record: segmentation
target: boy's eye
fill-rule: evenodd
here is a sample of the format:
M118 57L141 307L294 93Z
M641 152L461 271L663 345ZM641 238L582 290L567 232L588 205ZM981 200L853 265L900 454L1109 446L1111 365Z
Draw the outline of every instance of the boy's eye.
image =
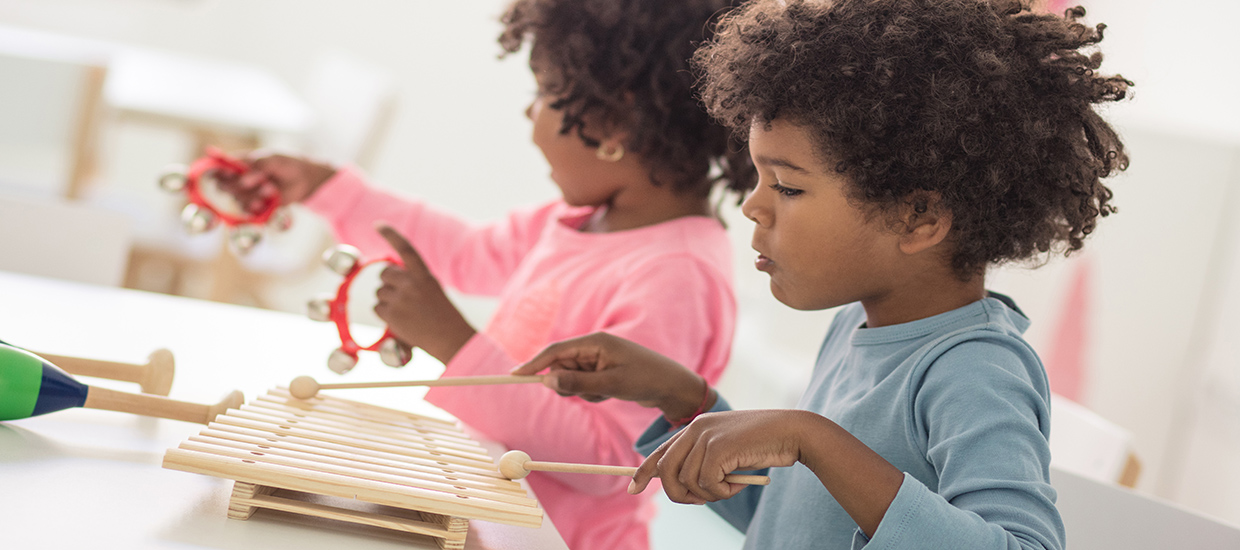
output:
M803 190L787 187L777 181L769 186L775 191L783 196L790 197L798 196L804 192Z

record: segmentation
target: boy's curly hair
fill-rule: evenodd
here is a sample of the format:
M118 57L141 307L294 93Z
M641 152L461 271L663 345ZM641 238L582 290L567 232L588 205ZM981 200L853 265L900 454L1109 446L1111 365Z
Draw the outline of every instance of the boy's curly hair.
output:
M827 164L850 177L853 198L891 214L904 205L923 213L928 192L941 196L940 206L952 214L952 267L963 279L984 272L988 265L1033 258L1053 250L1076 251L1100 217L1113 213L1112 192L1099 180L1127 167L1128 158L1119 137L1094 109L1095 104L1123 99L1132 83L1122 77L1096 74L1103 56L1092 48L1102 40L1104 25L1089 27L1077 22L1086 12L1077 6L1061 16L1033 12L1026 0L918 0L758 1L732 12L719 26L714 42L698 51L694 61L704 75L703 97L711 113L742 135L754 124L784 118L807 129Z
M554 74L558 88L546 91L557 98L550 106L565 113L561 134L573 131L590 147L599 146L596 129L587 127L587 123L615 122L631 134L624 148L641 155L651 164L651 181L656 185L669 185L678 192L708 195L717 182L741 195L756 186L757 176L744 143L733 138L730 131L711 118L693 91L695 80L690 64L695 48L709 39L719 17L733 5L727 0L515 0L501 18L506 27L498 40L507 53L517 52L527 40Z

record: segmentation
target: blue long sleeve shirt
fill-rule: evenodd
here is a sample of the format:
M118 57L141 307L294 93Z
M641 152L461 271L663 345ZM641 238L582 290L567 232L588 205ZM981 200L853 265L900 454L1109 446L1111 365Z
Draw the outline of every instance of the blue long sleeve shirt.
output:
M745 549L851 548L872 550L901 548L959 550L980 549L1063 549L1066 537L1049 480L1049 386L1040 360L1021 336L1029 322L1008 298L992 293L989 297L956 310L901 325L864 329L865 313L859 303L847 306L834 320L823 343L809 386L797 406L835 421L905 474L901 487L872 538L868 538L805 465L770 469L771 485L748 487L732 498L708 506L746 535ZM648 455L675 432L661 418L637 442L638 451ZM722 398L711 411L729 410Z

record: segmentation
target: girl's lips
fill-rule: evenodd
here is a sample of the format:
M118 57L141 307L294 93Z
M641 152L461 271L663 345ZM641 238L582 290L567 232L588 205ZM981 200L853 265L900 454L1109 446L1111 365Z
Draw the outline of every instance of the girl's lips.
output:
M765 272L770 271L773 267L773 262L768 258L760 254L755 260L755 266L757 270Z

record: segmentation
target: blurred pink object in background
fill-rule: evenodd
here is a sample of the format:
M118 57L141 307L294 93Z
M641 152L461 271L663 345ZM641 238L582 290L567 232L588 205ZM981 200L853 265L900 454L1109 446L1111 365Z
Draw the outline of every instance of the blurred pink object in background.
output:
M1069 285L1051 343L1043 359L1052 392L1075 401L1080 402L1087 361L1089 331L1089 316L1091 309L1091 266L1087 258L1081 258L1076 261Z
M1079 0L1075 1L1071 0L1046 0L1046 6L1047 12L1059 15L1062 15L1066 9L1079 5L1083 5L1085 3Z

